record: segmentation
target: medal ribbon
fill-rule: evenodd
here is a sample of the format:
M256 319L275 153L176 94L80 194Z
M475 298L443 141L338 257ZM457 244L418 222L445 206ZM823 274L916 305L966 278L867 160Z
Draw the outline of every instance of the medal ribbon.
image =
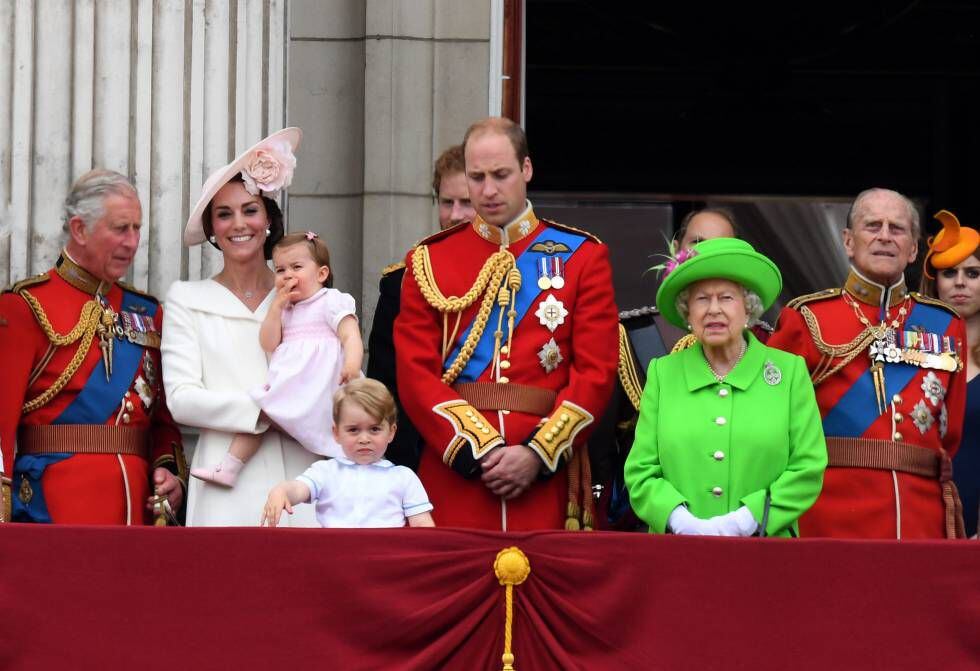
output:
M557 229L541 226L540 231L528 247L516 260L516 266L521 273L522 281L513 306L516 312L514 331L526 315L534 301L543 293L536 283L541 257L560 257L564 264L587 238L584 236ZM458 382L472 382L478 380L492 362L494 347L493 329L488 327L477 344L473 354L457 379ZM543 235L547 230L548 238L556 243L564 243L570 251L551 254L530 251L535 241ZM459 337L447 361L454 361L459 352L461 346L472 328L472 322L464 333ZM488 319L488 324L496 324L501 306L495 305Z
M861 437L880 415L875 400L876 396L872 372L870 366L839 399L823 420L824 433L828 436L841 437ZM943 310L920 303L916 303L906 321L907 327L924 331L928 339L929 334L945 333L952 319L952 315ZM890 399L904 389L916 375L921 368L910 364L884 362L885 399Z
M85 384L76 397L52 423L57 424L103 424L117 410L125 392L129 389L139 368L144 349L142 346L130 342L125 338L116 338L113 347L112 373L107 379L104 363L100 358ZM155 312L158 307L155 303L136 294L124 291L122 304L131 310L133 305L141 306L148 312Z

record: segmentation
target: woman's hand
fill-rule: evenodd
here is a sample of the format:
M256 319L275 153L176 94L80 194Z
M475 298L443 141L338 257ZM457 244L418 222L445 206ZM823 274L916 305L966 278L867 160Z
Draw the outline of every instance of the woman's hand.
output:
M283 511L284 510L291 515L293 514L293 508L288 497L286 483L281 483L273 488L270 492L267 499L259 526L263 526L276 527Z

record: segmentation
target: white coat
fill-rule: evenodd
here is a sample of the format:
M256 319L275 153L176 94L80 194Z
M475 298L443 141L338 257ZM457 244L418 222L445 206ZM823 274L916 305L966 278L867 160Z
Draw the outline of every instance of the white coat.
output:
M253 314L228 290L213 279L174 283L167 294L161 346L163 377L168 406L176 422L201 430L192 461L192 467L211 466L219 462L226 452L235 433L261 433L269 427L259 420L260 409L251 399L246 390L266 382L268 358L259 343L259 327L271 304L274 292L270 292ZM269 490L277 483L298 476L320 457L307 451L289 437L269 430L264 436L259 450L244 466L234 487L230 488L190 478L186 520L187 526L258 526ZM285 515L280 523L286 525L316 527L314 506L296 506L294 516Z

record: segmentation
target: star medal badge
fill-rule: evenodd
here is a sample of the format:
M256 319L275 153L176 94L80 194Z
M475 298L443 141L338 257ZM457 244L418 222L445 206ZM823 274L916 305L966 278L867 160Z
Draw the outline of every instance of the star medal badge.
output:
M558 326L564 323L564 318L569 314L561 301L557 300L554 296L549 294L547 298L540 303L535 315L539 318L539 322L553 333Z
M554 371L563 360L559 347L553 337L548 342L544 344L538 354L541 365L547 373Z
M781 371L771 360L767 360L764 367L763 374L764 381L769 385L772 386L778 385L781 381Z

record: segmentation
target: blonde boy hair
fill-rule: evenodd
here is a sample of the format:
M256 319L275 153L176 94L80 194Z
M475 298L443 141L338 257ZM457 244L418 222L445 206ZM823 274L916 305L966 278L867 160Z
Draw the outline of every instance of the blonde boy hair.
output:
M397 411L394 398L385 385L376 380L364 377L353 380L337 390L333 398L333 419L335 425L339 425L340 414L342 406L345 402L351 402L359 406L370 416L378 422L385 421L392 425L397 421Z

